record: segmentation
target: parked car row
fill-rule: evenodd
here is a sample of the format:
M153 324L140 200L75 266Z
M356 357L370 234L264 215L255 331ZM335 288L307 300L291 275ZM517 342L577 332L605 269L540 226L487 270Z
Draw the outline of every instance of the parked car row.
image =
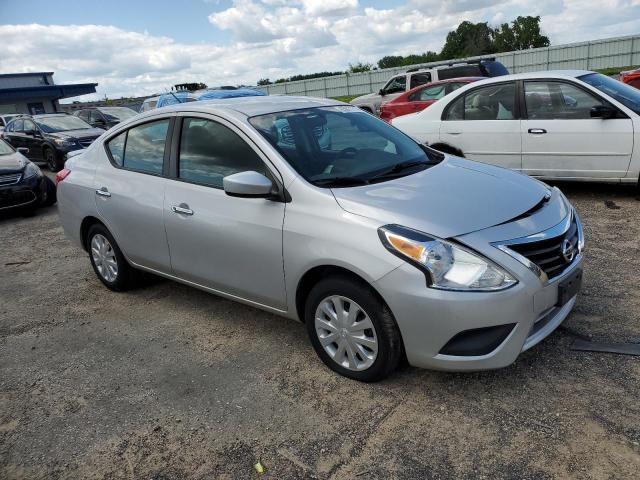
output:
M479 60L455 63L449 62L425 68L412 68L403 73L393 76L378 93L373 93L361 96L351 100L352 104L370 113L380 116L382 104L390 101L403 94L417 87L439 81L463 77L494 77L509 74L508 70L499 62L492 58Z
M509 168L544 179L610 181L637 184L640 172L640 90L601 74L587 71L559 71L517 74L473 82L456 90L420 112L391 119L392 124L420 142L424 142L441 151L474 160Z
M118 124L81 154L70 159L57 176L60 219L67 235L86 251L97 277L108 288L121 291L134 285L137 271L150 272L305 323L312 344L322 362L338 373L362 381L376 381L388 376L405 357L411 365L448 370L474 370L504 367L553 332L573 308L581 284L584 242L579 216L560 190L513 171L442 154L356 107L325 99L268 96L176 105L150 111ZM471 92L478 81L455 90ZM494 94L505 100L504 90Z

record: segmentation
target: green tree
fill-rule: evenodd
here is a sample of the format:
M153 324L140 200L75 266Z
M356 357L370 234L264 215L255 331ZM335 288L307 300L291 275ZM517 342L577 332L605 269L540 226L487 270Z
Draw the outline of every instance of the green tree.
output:
M369 63L357 62L359 63L351 64L350 62L349 67L347 73L359 73L371 71L374 67L374 65Z
M494 31L495 45L496 51L500 52L517 50L521 50L533 48L546 47L550 45L549 38L541 33L540 24L541 19L540 16L519 16L510 24L504 23Z
M263 86L271 84L271 81L267 78L262 78L258 80L257 85L259 86Z
M445 44L440 54L440 59L451 59L488 54L496 52L493 40L494 30L489 26L487 22L474 23L467 21L463 21L455 30L448 33Z

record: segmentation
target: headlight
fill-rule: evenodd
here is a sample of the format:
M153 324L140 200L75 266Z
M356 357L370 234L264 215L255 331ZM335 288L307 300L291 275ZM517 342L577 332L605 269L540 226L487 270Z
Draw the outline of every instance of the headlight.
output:
M76 142L72 140L59 138L56 138L52 141L57 145L63 147L70 147L76 145Z
M39 167L34 164L30 162L26 165L24 172L24 178L30 178L34 176L37 176L41 174Z
M435 238L407 228L396 225L388 225L377 230L381 239L386 248L396 255L422 270L427 274L429 286L433 288L448 290L481 291L493 291L506 289L516 284L517 280L502 268L478 254L460 245L444 240Z

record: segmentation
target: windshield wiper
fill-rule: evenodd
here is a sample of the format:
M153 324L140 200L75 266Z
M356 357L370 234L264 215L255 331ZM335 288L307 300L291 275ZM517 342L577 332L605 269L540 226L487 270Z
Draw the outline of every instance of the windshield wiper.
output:
M340 187L344 187L361 185L365 185L369 183L368 180L356 177L330 177L316 180L312 180L312 183L317 186Z
M399 163L390 168L377 173L369 177L368 176L368 181L397 176L404 173L408 170L413 169L420 166L433 166L440 162L439 161L429 160L417 160L415 161L407 161Z

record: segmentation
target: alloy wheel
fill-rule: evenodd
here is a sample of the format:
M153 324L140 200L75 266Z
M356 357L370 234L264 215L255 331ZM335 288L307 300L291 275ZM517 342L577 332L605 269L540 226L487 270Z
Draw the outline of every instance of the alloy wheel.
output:
M54 152L50 149L46 149L46 161L48 166L50 170L54 171L56 169L57 165Z
M91 244L91 255L97 270L101 277L108 282L114 282L118 275L118 267L114 249L106 237L100 234L97 234L92 237Z
M334 295L326 298L319 303L315 315L315 330L321 346L331 359L339 365L347 369L357 371L367 370L375 361L378 353L378 341L375 328L368 314L355 302L343 296Z

